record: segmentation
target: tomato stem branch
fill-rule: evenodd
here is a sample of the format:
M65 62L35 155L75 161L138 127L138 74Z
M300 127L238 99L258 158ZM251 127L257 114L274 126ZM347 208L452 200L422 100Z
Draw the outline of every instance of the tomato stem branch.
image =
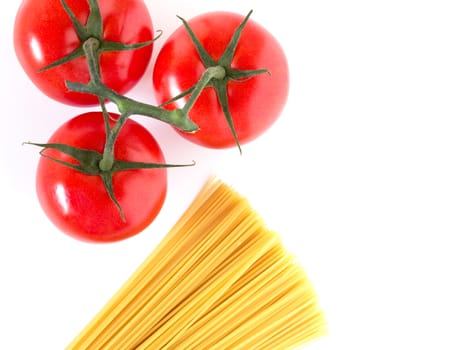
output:
M199 80L194 87L193 91L191 93L190 98L186 102L186 103L182 109L182 112L187 115L202 92L211 82L214 79L219 80L223 80L226 76L226 72L225 68L219 65L215 65L217 66L212 66L207 68L204 72Z
M100 170L104 172L112 170L115 160L114 152L116 139L121 129L128 118L128 115L120 115L119 119L115 123L113 127L110 126L110 117L105 105L100 97L103 114L106 131L106 141L103 152L102 157L99 163Z
M198 130L198 126L190 119L186 113L179 109L170 111L159 107L137 101L120 94L106 86L102 81L100 74L99 54L100 42L98 39L91 37L84 42L83 49L88 63L91 80L86 84L66 81L66 84L69 90L77 92L92 94L115 103L121 115L141 115L153 118L170 124L178 128L183 131L192 132Z
M97 84L102 81L99 60L99 53L98 51L101 44L99 40L93 37L91 37L84 42L82 46L87 60L90 77L91 78L90 82Z

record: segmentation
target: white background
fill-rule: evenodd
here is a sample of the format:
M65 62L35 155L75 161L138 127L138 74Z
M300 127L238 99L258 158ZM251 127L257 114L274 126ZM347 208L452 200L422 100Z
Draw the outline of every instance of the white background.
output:
M329 335L304 347L308 349L467 349L467 245L464 238L467 234L467 15L465 1L433 0L271 2L266 0L246 1L147 1L156 27L166 32L155 48L156 55L166 37L179 25L176 13L186 18L207 11L225 9L245 14L253 8L252 19L264 25L280 40L289 59L291 74L290 99L279 121L263 137L245 147L241 158L236 150L217 151L200 148L179 138L166 124L147 122L171 162L197 161L196 168L170 170L168 200L156 221L139 236L117 244L97 245L78 242L58 232L42 213L34 193L35 169L38 159L37 149L20 145L24 141L46 141L52 132L67 119L84 111L49 100L31 84L15 59L12 41L12 29L19 0L1 2L0 75L1 79L0 178L1 193L0 274L0 349L63 349L135 269L176 220L209 176L218 175L246 195L272 228L280 232L287 246L296 254L312 279L329 322ZM131 95L152 102L150 70Z

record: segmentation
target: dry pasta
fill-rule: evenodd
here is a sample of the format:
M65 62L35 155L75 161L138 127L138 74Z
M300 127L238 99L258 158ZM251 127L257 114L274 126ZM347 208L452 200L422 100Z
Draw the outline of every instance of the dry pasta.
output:
M207 349L211 350L240 349L292 349L323 334L325 327L325 321L312 286L303 270L282 244L278 235L267 228L260 216L252 209L246 198L218 179L212 179L203 188L179 220L156 248L113 297L69 345L66 350L160 350Z

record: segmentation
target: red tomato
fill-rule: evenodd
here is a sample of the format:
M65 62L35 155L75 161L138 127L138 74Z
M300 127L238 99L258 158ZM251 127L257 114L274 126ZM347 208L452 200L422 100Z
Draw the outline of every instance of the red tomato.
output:
M165 168L128 170L115 172L113 176L113 187L115 196L124 213L125 221L121 218L118 208L111 200L99 175L88 175L58 163L48 157L67 162L73 162L71 157L52 149L45 149L43 154L47 157L41 157L37 170L36 185L39 202L49 219L61 230L71 236L80 240L96 242L106 242L117 241L135 235L149 225L159 213L165 199L167 184L167 172ZM71 146L102 152L105 144L105 129L101 112L91 112L77 116L59 127L51 137L48 143L65 143ZM137 162L164 163L164 156L157 142L145 128L129 118L122 128L115 144L115 159L120 160Z
M227 85L228 102L233 122L240 144L251 141L263 133L276 121L283 109L288 95L289 85L289 75L286 57L278 41L263 27L249 19L242 33L230 68L244 70L266 69L271 73L258 75L242 81L230 80ZM167 39L158 55L153 72L153 83L156 100L160 104L179 94L195 84L206 69L185 29L182 25ZM224 115L214 88L206 88L189 113L190 117L201 129L194 133L180 133L189 140L204 146L215 148L225 148L235 146L235 140ZM206 50L215 61L219 60L235 31L245 16L227 12L213 12L200 15L188 21L190 26ZM171 109L183 106L189 97L186 97L166 106Z
M42 72L37 71L74 51L81 43L69 17L62 6L60 0L24 0L17 13L14 31L14 43L17 56L21 65L29 77L40 90L50 97L60 102L72 105L97 105L97 98L91 95L67 91L65 80L76 82L85 83L89 82L89 76L86 59L81 57L62 65ZM130 44L151 40L153 36L153 29L152 22L148 9L142 0L98 0L101 12L103 25L103 40L119 42ZM152 45L140 49L129 51L108 52L102 53L100 62L103 82L109 87L122 94L126 93L137 83L144 73L152 55ZM87 0L66 0L66 2L82 24L86 24L90 12Z

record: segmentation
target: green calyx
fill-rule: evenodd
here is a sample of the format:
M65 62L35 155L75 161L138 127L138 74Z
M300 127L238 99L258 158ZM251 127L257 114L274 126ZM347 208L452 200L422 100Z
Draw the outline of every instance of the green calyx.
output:
M112 166L108 169L101 169L101 163L103 158L103 154L94 150L90 150L76 147L60 143L41 143L25 142L28 144L44 148L40 151L40 155L55 162L90 176L100 176L110 198L117 208L123 221L125 221L125 217L122 209L114 193L112 179L115 172L139 169L148 169L167 168L192 166L196 163L186 164L170 164L152 163L127 161L113 159ZM74 159L77 163L68 162L48 156L44 151L48 149L56 150Z
M217 60L213 59L204 47L185 19L179 17L188 33L206 70L199 80L195 85L171 99L163 104L168 104L190 94L186 104L182 110L185 115L188 115L189 111L205 87L212 86L215 90L227 122L240 152L242 152L241 148L230 111L228 101L227 85L229 81L240 81L248 79L261 74L269 73L268 69L242 70L232 68L232 61L243 30L253 11L250 11L234 32L226 48L221 57Z
M81 24L73 12L68 5L65 0L61 0L61 3L64 9L71 20L75 31L79 38L81 43L85 43L88 39L92 38L96 39L100 43L99 48L99 53L109 51L115 51L134 50L148 46L160 37L161 33L156 37L151 40L145 42L133 44L127 44L103 40L103 22L97 0L88 0L90 12L86 25ZM71 61L77 58L85 56L85 53L82 46L78 46L73 52L66 56L55 61L39 70L44 71Z
M130 115L120 115L112 127L109 114L105 106L103 98L99 98L103 114L104 123L106 138L103 153L97 151L80 148L61 143L40 143L26 142L25 144L38 146L43 148L39 154L44 157L62 165L90 176L100 176L107 192L111 200L118 210L122 220L125 221L125 217L122 209L114 193L112 179L115 172L143 169L170 168L191 166L196 165L194 161L190 164L166 164L128 161L115 159L114 154L115 143L118 135ZM48 156L44 151L48 149L52 149L60 152L74 159L77 162L69 162Z

